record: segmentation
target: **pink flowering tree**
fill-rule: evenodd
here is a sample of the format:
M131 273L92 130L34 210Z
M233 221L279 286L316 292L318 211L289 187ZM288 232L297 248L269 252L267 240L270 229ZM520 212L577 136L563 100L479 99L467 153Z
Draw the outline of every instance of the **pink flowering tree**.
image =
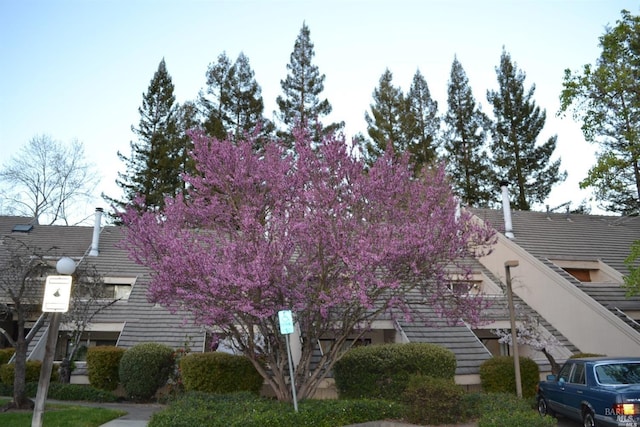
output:
M516 339L518 344L523 345L527 345L533 349L542 352L550 363L551 367L552 373L557 375L561 367L555 359L552 353L552 349L561 345L557 338L546 330L541 323L540 317L534 314L525 311L522 306L516 304L515 311L518 322L516 326ZM512 335L510 329L498 328L491 331L499 337L499 342L512 346Z
M458 208L442 168L425 169L424 175L415 178L407 157L388 152L368 169L361 160L351 156L343 137L330 137L314 150L305 135L297 135L296 153L287 152L277 141L266 144L262 152L253 151L251 138L243 142L219 141L194 132L194 159L199 174L185 177L187 192L168 200L162 211L127 210L121 217L127 229L125 244L133 258L153 271L149 290L150 300L173 309L186 309L201 323L228 340L254 364L281 401L291 399L285 339L279 334L278 310L292 310L301 345L301 355L295 371L295 385L300 400L311 396L349 344L370 330L371 323L383 315L412 316L403 296L418 290L442 317L476 323L483 304L480 299L450 291L451 268L455 268L458 281L464 266L458 262L486 251L493 234ZM311 361L320 339L331 341L318 360Z

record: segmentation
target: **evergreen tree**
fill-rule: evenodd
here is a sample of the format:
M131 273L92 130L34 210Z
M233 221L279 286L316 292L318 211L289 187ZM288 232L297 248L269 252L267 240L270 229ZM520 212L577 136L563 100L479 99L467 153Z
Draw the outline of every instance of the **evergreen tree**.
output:
M509 54L503 49L500 64L496 69L499 90L487 90L487 99L492 105L495 118L493 129L493 139L491 147L498 173L513 185L516 191L513 207L520 210L530 210L533 203L542 203L551 191L552 186L566 178L566 172L560 172L560 159L552 162L550 159L556 147L557 136L551 137L541 145L536 145L538 137L544 126L546 119L546 111L536 106L532 98L535 91L535 84L527 91L524 87L525 73L517 68L517 65L512 62Z
M486 207L494 197L494 190L497 186L497 179L491 167L490 160L485 149L487 141L487 131L491 125L489 119L481 110L481 106L477 104L464 69L455 56L451 68L448 86L448 108L445 118L445 130L444 147L448 173L458 196L465 205L473 207Z
M216 63L211 63L208 68L206 75L206 92L200 92L199 97L199 103L202 109L202 113L204 117L203 126L206 133L211 136L220 139L226 139L228 130L226 127L227 119L225 116L225 106L228 102L227 99L229 92L229 76L232 64L225 51L218 56Z
M432 162L436 157L436 143L438 134L440 127L440 119L437 114L438 107L437 103L431 96L427 82L418 69L414 76L408 93L406 97L406 110L403 116L403 124L404 136L408 149L411 154L412 162L416 170L420 170L424 164Z
M395 152L400 153L407 151L408 143L403 134L403 124L406 102L401 89L392 85L393 76L390 70L386 69L379 81L379 86L373 91L373 102L370 106L371 114L365 112L365 118L367 125L367 130L370 140L363 139L361 150L368 164L372 163L385 152L389 143L393 145Z
M143 98L142 106L138 110L140 114L140 120L137 128L132 126L132 130L139 140L130 142L131 154L129 158L118 151L118 156L126 164L126 172L119 173L116 182L124 191L124 200L120 201L106 197L110 201L121 207L128 205L140 194L144 199L144 207L148 209L156 209L164 206L164 196L175 196L184 186L180 176L185 169L185 158L187 149L185 136L181 134L178 123L177 104L175 104L174 87L171 77L168 73L164 59L162 59Z
M181 160L175 164L179 164L179 170L191 174L195 174L195 164L190 154L193 148L193 142L189 132L193 130L202 129L202 125L199 121L199 113L197 105L194 101L188 101L182 104L178 104L176 108L176 113L177 125L179 133L179 139L178 146L181 147L177 154Z
M299 127L306 129L315 144L319 144L323 136L339 130L344 126L343 122L322 126L321 118L331 113L332 107L328 100L320 97L324 89L325 74L320 74L318 67L311 62L315 56L314 45L310 38L310 30L304 22L294 45L294 49L290 56L290 62L287 66L288 74L285 80L281 80L283 95L277 97L276 101L280 111L280 119L284 124L286 128L278 133L289 145L293 146L294 136L294 130Z
M219 55L217 63L210 65L207 74L207 88L206 93L200 93L200 104L203 110L205 131L211 136L221 139L226 138L229 133L235 140L244 139L247 134L258 130L261 137L266 137L273 129L273 125L263 117L264 105L261 93L261 88L254 78L254 72L251 68L248 57L241 52L233 65L225 53ZM255 141L263 142L263 138L259 138Z

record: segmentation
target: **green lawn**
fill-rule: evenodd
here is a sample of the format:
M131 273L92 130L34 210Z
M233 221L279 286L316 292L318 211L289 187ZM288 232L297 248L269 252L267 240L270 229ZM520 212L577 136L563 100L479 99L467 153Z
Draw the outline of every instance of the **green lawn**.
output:
M119 417L125 414L126 412L114 410L74 405L55 404L46 406L43 418L43 427L97 427L111 420ZM33 415L32 411L10 411L5 413L0 413L0 426L30 427ZM0 407L9 401L5 399L0 399Z

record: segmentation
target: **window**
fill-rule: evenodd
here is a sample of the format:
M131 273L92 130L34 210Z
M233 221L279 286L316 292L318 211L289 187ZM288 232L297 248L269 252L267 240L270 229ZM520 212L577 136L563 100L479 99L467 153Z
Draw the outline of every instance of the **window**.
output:
M128 299L129 297L136 279L128 277L104 277L104 298L109 299Z
M561 370L558 375L558 380L563 379L564 381L568 381L570 376L571 370L572 369L574 365L572 364L565 364Z
M105 297L109 299L128 299L131 292L132 286L127 284L121 284L117 285L104 285L105 293Z
M619 275L615 270L606 264L598 260L580 260L554 259L550 261L563 270L581 283L620 283Z
M591 282L591 278L590 271L589 269L573 268L564 268L565 271L572 276L581 282Z
M579 384L586 384L585 377L585 368L584 364L580 363L576 363L575 368L571 374L570 380L569 381L570 383Z
M604 384L640 384L640 363L613 363L611 364L605 364L597 365L595 368L596 377L599 383Z

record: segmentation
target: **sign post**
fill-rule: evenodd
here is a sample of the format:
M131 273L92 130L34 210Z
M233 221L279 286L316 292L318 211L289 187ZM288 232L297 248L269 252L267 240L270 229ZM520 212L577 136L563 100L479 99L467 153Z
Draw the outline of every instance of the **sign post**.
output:
M48 276L45 285L45 292L43 300L42 311L52 313L47 336L44 359L41 368L32 421L32 427L41 427L44 408L49 386L60 321L60 313L68 312L72 281L72 276L68 275L64 276Z
M285 337L287 352L290 375L290 380L291 384L294 407L295 412L298 412L298 409L296 393L294 371L293 367L291 350L290 345L290 340L289 335L294 332L294 328L292 314L291 310L282 310L278 312L280 331Z

